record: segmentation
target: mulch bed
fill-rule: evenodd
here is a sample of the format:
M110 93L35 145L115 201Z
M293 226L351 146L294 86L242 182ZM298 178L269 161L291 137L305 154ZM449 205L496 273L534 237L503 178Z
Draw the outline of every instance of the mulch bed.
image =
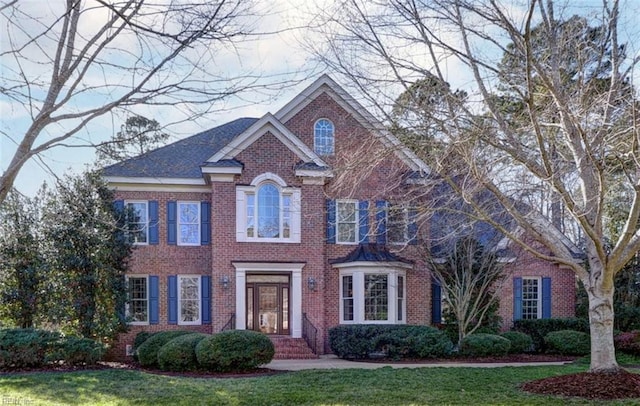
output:
M570 397L576 397L595 400L606 400L621 399L640 398L640 375L623 370L616 373L578 373L547 378L526 383L520 386L522 390L533 393Z

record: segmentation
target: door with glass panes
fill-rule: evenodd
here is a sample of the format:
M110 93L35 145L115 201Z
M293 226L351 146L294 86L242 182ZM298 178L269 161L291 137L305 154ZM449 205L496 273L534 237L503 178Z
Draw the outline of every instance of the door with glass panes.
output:
M289 275L254 275L248 274L246 285L247 313L246 317L247 323L246 329L261 332L267 334L288 335L290 331L289 321L290 317L289 311L290 289Z

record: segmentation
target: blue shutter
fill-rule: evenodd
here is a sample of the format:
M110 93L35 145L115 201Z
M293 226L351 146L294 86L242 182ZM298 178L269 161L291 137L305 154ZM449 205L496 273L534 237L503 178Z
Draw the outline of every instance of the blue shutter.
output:
M167 204L167 243L170 245L176 245L177 241L177 201L168 201Z
M376 243L382 245L386 244L387 241L386 230L387 213L388 207L387 202L383 201L376 201L376 220L377 226Z
M417 211L413 207L408 210L408 223L407 228L408 240L408 244L412 245L416 245L418 241L417 236L417 232L418 230L416 221L417 215Z
M168 276L168 324L177 324L178 317L177 314L178 307L177 286L177 275Z
M514 320L520 320L522 317L522 277L515 277L513 280L513 292L514 296L513 315Z
M327 221L326 228L327 226L326 233L327 243L334 244L336 243L336 201L332 199L326 199L326 211L327 209L326 215Z
M153 245L157 245L159 242L159 226L158 205L158 201L148 201L148 215L149 225L148 223L149 231L149 244Z
M211 242L211 204L208 202L201 202L201 245L209 245Z
M431 284L432 290L432 324L437 324L442 323L442 317L441 302L442 298L441 291L441 286L433 279Z
M543 277L542 280L542 318L545 319L551 318L551 310L552 306L551 299L551 277Z
M159 276L149 276L149 324L159 324Z
M122 200L115 200L114 203L114 208L120 215L124 210L124 201Z
M211 324L211 276L201 276L201 295L202 317L202 324Z
M368 215L369 201L359 201L358 203L359 217L358 215L359 221L359 243L367 243L368 241L369 228L368 225Z

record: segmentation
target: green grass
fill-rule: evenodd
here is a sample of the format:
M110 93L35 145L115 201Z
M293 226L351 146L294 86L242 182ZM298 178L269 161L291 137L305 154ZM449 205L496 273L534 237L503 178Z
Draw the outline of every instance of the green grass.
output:
M394 369L387 367L374 370L315 370L252 378L207 379L164 376L128 370L111 370L59 373L17 374L0 376L0 404L39 405L276 405L503 405L639 404L639 400L623 402L596 403L527 394L517 388L523 382L550 376L584 371L588 366L577 364L563 366L490 368L438 368Z

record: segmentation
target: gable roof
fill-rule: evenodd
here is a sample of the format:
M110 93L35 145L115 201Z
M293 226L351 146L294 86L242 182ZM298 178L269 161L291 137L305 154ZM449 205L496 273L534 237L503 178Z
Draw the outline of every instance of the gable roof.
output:
M254 118L241 118L205 131L130 159L103 168L103 175L107 178L125 177L140 178L148 177L157 178L185 178L202 179L201 167L208 159L258 120Z

